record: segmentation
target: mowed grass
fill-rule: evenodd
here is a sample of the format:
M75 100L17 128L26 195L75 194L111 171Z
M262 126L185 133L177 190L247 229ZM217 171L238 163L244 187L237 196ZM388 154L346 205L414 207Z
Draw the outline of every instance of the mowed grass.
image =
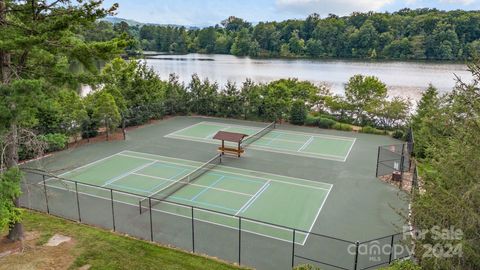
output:
M58 233L72 237L77 242L72 252L75 257L73 264L70 268L73 269L86 265L91 265L91 269L208 269L245 269L239 267L208 258L142 241L101 229L81 224L44 214L26 210L23 221L26 231L35 231L40 233L40 238L36 244L40 245L46 242L53 234Z

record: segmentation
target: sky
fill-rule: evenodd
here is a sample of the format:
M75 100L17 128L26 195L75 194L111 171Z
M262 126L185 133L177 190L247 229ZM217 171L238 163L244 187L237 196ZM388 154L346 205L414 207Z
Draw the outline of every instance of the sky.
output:
M289 19L305 19L309 14L317 13L324 17L331 13L338 15L348 15L355 11L363 12L368 11L386 11L393 12L405 7L412 8L436 8L442 10L452 10L456 9L471 10L480 10L480 0L105 0L104 5L109 6L116 2L120 5L116 16L121 18L130 19L145 23L173 24L202 27L215 25L230 16L240 17L250 22L257 23L261 21L279 21Z

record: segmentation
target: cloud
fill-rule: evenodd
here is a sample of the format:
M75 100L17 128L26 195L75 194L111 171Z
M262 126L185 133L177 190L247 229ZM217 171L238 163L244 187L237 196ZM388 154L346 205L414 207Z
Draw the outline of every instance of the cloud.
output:
M456 4L469 5L475 2L475 0L440 0L441 3L452 4Z
M324 15L331 13L339 15L347 15L355 11L361 12L370 11L375 11L379 10L386 5L393 3L395 0L338 0L334 1L328 0L276 0L276 5L279 10L293 13L306 14L317 13ZM458 0L461 1L472 1L470 0ZM444 0L447 1L456 1L454 0Z

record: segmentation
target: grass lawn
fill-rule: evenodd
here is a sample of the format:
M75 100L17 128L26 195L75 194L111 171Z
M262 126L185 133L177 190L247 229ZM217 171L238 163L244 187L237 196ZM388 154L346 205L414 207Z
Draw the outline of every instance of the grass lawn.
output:
M71 248L65 249L68 254L64 254L64 258L71 257L70 269L76 269L85 265L90 265L92 269L220 269L241 269L238 267L215 260L161 246L144 241L138 240L97 228L84 225L40 213L29 211L25 211L24 219L25 231L34 232L37 236L33 242L21 253L0 258L1 264L0 269L21 269L23 264L28 260L30 265L36 269L60 269L56 267L48 267L43 261L37 265L31 265L36 260L26 256L45 256L45 249L51 248L42 246L52 236L56 233L72 237ZM56 264L50 260L49 264Z

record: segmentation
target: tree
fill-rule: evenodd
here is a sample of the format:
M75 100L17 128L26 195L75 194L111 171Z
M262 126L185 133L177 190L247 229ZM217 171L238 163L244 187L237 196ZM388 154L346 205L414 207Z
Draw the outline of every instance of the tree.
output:
M385 129L392 128L398 128L403 122L403 124L407 123L407 118L409 113L410 107L410 102L400 97L395 97L391 100L384 100L380 102L379 106L377 106L372 109L372 113L375 117L379 125Z
M234 55L240 56L244 56L249 55L249 54L251 50L251 37L249 33L247 28L242 28L238 33L234 40L234 41L231 48L231 53Z
M77 93L73 91L69 90L63 89L58 94L57 98L56 98L61 109L61 113L60 118L62 122L61 125L63 129L65 134L72 136L76 139L77 137L77 133L81 130L81 125L88 117L83 101Z
M309 39L306 44L306 51L309 56L314 57L318 57L322 55L323 51L323 49L322 42L318 40L314 39Z
M107 9L101 8L103 1L90 1L74 3L70 1L57 1L47 4L43 1L14 1L0 0L0 40L9 42L0 42L0 85L4 89L18 89L9 92L11 96L3 101L7 110L13 112L20 109L24 111L35 110L30 106L20 108L24 96L31 97L34 91L38 91L42 94L59 88L54 86L74 86L97 70L95 62L99 59L109 59L114 55L119 54L127 44L123 39L114 39L107 42L87 42L78 35L78 31L83 27L91 26L96 19L112 13L116 9L117 5ZM25 118L36 121L34 114L29 113L8 118L6 122L1 122L7 129L0 132L10 134L11 142L4 151L6 169L14 168L18 165L19 138L19 131L25 127L31 126L32 122L24 122ZM22 228L18 220L11 220L10 235L12 240L18 240L22 238ZM86 74L72 73L68 64L76 61L82 64ZM33 85L33 88L23 88L27 84ZM48 82L50 87L40 87ZM18 200L13 201L18 207ZM22 92L16 91L22 88Z
M440 99L440 106L431 111L423 117L421 129L425 130L424 134L429 134L429 142L426 148L427 155L422 160L423 167L422 174L422 192L413 197L412 210L412 221L415 227L421 229L430 229L435 226L444 229L453 229L462 231L461 239L446 239L442 237L433 237L431 232L420 238L415 239L416 250L415 255L422 269L478 269L480 265L480 245L478 239L478 233L480 229L480 216L478 211L480 207L480 144L479 136L480 132L479 118L480 112L479 86L480 80L480 64L476 63L469 66L473 76L473 83L457 82L457 86L444 98ZM452 245L452 257L423 256L428 250L424 247L446 247L446 244ZM461 250L461 254L454 252Z
M356 75L351 77L345 87L345 91L346 101L353 106L352 116L356 117L357 123L364 124L367 119L366 112L377 106L385 99L387 94L387 90L386 85L377 78L373 76L368 76Z
M307 110L303 100L297 100L293 102L292 107L290 113L290 123L297 125L303 125L306 119L307 115Z
M293 33L292 33L288 43L290 51L291 52L294 54L299 55L303 54L304 46L304 40L300 38L299 37L298 31L293 31Z
M240 117L242 110L242 106L240 96L240 92L234 83L228 81L224 88L221 92L219 96L219 112L221 116L228 117Z
M412 116L411 125L414 132L415 138L415 149L414 147L415 155L419 158L425 158L426 152L427 147L430 142L431 138L436 136L441 133L439 131L435 131L434 127L430 121L435 115L439 114L440 105L441 99L438 95L438 91L433 85L429 85L429 87L422 93L422 97L417 103L416 113Z
M218 89L218 83L211 83L207 78L203 81L199 78L197 74L193 74L190 82L188 86L189 90L190 98L190 108L192 112L197 113L203 115L215 115L217 111Z
M105 91L100 91L93 94L89 97L89 102L93 112L93 118L105 127L107 139L108 141L109 133L112 131L120 124L121 118L120 113L113 97L113 96Z
M13 167L0 174L0 231L8 228L11 232L11 226L14 224L19 224L21 220L21 211L15 203L15 200L19 197L21 193L20 186L20 182L22 178L22 175L18 167ZM23 228L20 226L19 230L18 234L23 234ZM10 240L15 240L15 235L9 235Z

